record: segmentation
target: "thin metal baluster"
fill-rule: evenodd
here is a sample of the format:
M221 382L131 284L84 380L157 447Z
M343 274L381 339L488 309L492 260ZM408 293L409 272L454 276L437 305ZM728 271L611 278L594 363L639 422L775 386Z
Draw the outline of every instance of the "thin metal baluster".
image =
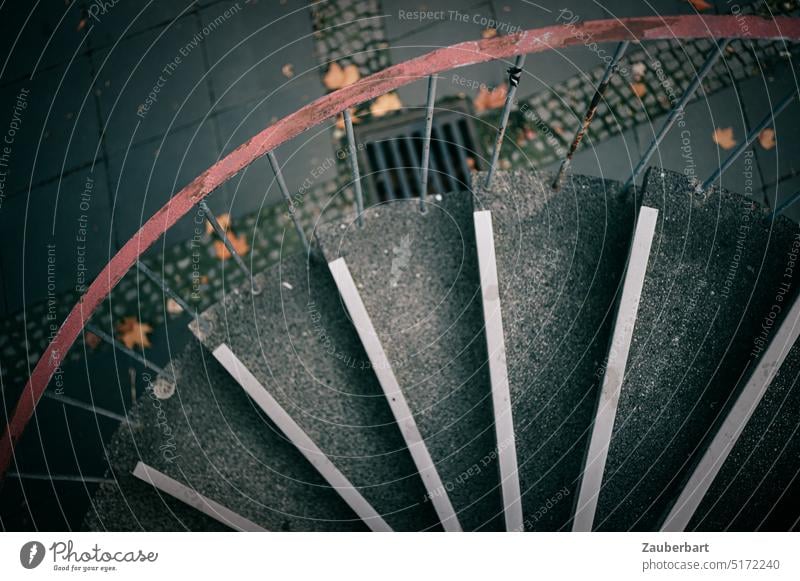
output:
M489 169L488 170L484 186L488 189L490 186L498 160L506 128L514 100L515 94L518 86L525 60L525 55L517 55L514 66L508 69L509 77L509 88L506 99L500 122Z
M253 276L251 272L240 255L237 251L228 237L227 234L211 211L205 200L201 200L198 204L199 208L204 214L206 219L212 226L217 235L221 240L233 258L237 265L249 279L251 283L251 292L256 295L261 291L256 284Z
M277 181L280 190L289 208L289 213L307 256L310 255L311 251L309 243L302 226L297 215L295 206L289 192L280 167L274 153L270 150L268 157L270 164Z
M124 345L110 335L106 333L91 323L86 322L85 329L97 336L102 340L114 347L140 363L158 375L162 375L172 380L173 378L172 374L168 372L164 369L154 364L138 353Z
M143 263L137 259L136 265L139 270L143 274L155 284L161 288L163 292L175 301L184 311L188 313L196 319L199 317L196 309L192 309L192 307L166 283L164 279L159 276Z
M653 140L635 168L625 185L624 189L629 189L636 181L663 140L667 133L678 118L683 112L687 103L700 86L702 81L711 70L729 43L731 39L724 39L721 43L713 48L702 68L682 96L678 103L671 111L667 119Z
M588 108L584 116L581 126L576 133L565 158L562 163L556 176L552 184L552 189L556 191L560 189L563 179L571 163L572 159L591 123L613 75L618 68L619 61L629 46L629 41L623 41L618 46L602 78L595 91Z
M95 406L77 399L66 396L45 390L44 397L59 403L80 409L124 423L129 423L129 419L125 416L109 410Z
M344 110L344 118L349 148L350 165L353 176L357 214L357 223L359 227L363 227L364 223L363 216L363 196L360 179L360 174L357 157L357 151L354 134L351 115L349 110Z
M785 200L780 205L776 207L774 211L775 215L780 215L786 210L800 200L800 191L790 196Z
M700 191L705 191L730 167L743 151L747 149L763 130L773 125L775 120L796 98L797 92L793 90L771 111L765 117L747 136L745 140L734 149L734 150L706 181L700 186Z
M52 474L24 472L8 471L7 476L21 480L41 480L50 482L55 481L92 483L107 484L116 484L115 480L102 477L92 476L84 476L65 474Z
M428 183L430 148L436 90L437 78L434 74L428 77L428 87L426 104L425 131L423 145L421 168L420 203L419 202L420 211L424 213L426 210L425 205Z

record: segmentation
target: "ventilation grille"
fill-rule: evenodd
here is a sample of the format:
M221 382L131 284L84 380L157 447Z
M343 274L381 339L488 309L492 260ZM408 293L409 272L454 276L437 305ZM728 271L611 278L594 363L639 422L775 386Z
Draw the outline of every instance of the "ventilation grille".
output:
M383 201L401 198L418 197L420 193L420 173L425 125L425 113L423 109L397 115L388 120L363 125L358 131L359 139L365 144L360 161L365 182L375 199ZM428 195L469 189L471 171L481 169L482 152L476 151L475 133L471 123L471 115L462 103L445 111L436 110L432 131L428 186Z

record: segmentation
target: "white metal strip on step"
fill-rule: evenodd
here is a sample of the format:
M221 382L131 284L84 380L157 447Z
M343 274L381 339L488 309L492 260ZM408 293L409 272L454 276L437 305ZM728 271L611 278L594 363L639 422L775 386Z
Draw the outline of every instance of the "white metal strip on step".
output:
M204 496L193 489L175 480L163 473L139 461L133 471L134 476L163 492L198 510L206 515L231 528L240 531L253 532L266 530L224 506Z
M506 355L501 309L492 219L491 211L478 211L473 214L482 294L482 300L487 348L499 468L504 509L506 531L523 531L523 521L514 428L507 368Z
M798 297L773 337L739 396L695 468L662 526L661 530L679 532L684 531L734 446L767 389L777 374L788 353L800 335L800 297Z
M357 515L372 531L385 532L392 530L380 515L295 421L239 359L226 344L222 343L213 351L213 355L281 431L337 492Z
M658 209L641 207L627 264L622 292L616 315L611 343L608 353L606 367L580 487L573 524L573 531L591 531L594 521L621 390L626 370L627 362L658 216Z
M461 527L454 509L414 418L394 374L391 366L354 282L344 258L339 258L327 264L347 309L387 400L431 501L443 526L446 531L462 531Z

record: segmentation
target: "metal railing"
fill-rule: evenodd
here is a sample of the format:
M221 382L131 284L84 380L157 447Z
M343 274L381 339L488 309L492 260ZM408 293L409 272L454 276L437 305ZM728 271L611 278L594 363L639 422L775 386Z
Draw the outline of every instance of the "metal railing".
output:
M271 125L209 168L181 190L146 222L101 271L72 310L42 355L28 381L0 440L0 480L6 475L14 459L14 449L53 375L85 327L164 377L171 378L171 374L124 346L111 336L90 326L89 318L120 280L134 265L193 317L198 314L159 277L139 261L140 256L180 219L196 207L200 208L238 267L249 279L252 293L261 292L251 271L203 199L257 159L267 154L305 252L312 252L274 154L277 147L323 121L342 114L345 122L358 224L364 224L364 204L350 108L408 84L427 78L426 123L421 164L420 211L425 211L432 123L436 93L436 75L454 68L496 60L509 64L511 58L516 59L509 69L509 89L499 124L486 180L488 188L499 159L516 90L521 80L526 55L573 46L584 42L567 27L558 25L545 28L523 31L510 36L459 43L390 67L319 99ZM615 54L594 94L553 184L558 189L603 97L605 89L629 43L633 41L710 38L721 40L673 110L628 180L629 187L634 184L689 99L723 51L730 38L800 41L800 19L780 18L769 20L757 17L688 15L668 17L648 17L589 21L582 23L583 38L590 37L597 43L619 43ZM719 177L716 173L705 183L710 184ZM720 167L719 175L732 160Z

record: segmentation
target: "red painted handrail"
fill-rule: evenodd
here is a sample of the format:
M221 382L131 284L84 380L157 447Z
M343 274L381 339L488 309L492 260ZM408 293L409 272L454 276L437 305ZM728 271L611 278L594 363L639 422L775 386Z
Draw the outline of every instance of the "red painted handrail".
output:
M455 68L513 56L559 49L583 43L587 37L594 43L640 40L715 38L765 39L800 41L800 19L729 16L684 15L668 17L647 17L588 21L577 24L582 34L577 37L572 26L557 25L484 40L459 43L387 68L346 87L322 97L263 130L205 171L180 191L163 207L152 216L106 265L71 311L38 362L21 395L0 440L0 483L4 477L14 456L14 446L21 436L50 380L93 312L140 257L160 236L186 214L202 199L255 160L306 130L347 109L417 80Z

